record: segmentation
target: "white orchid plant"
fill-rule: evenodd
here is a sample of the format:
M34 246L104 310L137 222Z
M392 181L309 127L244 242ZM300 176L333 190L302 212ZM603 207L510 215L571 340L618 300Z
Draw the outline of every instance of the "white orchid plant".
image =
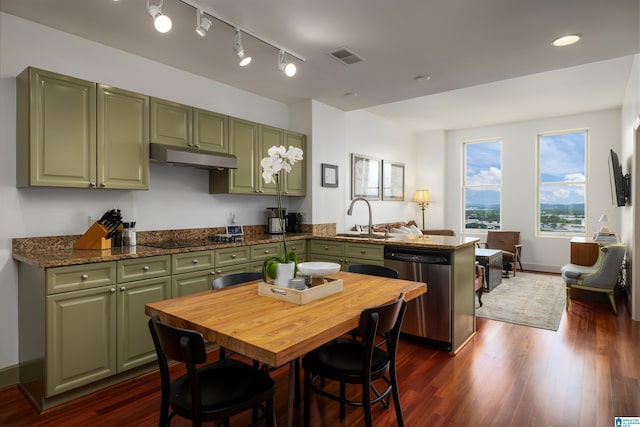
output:
M261 160L262 173L262 177L266 185L274 182L276 186L277 212L283 239L284 252L282 256L273 256L266 258L263 267L263 278L265 281L269 278L275 279L276 275L277 263L295 262L296 266L294 270L294 278L297 267L297 257L295 251L288 252L286 244L286 233L284 219L282 214L281 201L280 176L281 171L288 173L292 171L292 165L303 159L303 151L297 147L290 146L288 150L283 146L272 146L267 153L269 155Z

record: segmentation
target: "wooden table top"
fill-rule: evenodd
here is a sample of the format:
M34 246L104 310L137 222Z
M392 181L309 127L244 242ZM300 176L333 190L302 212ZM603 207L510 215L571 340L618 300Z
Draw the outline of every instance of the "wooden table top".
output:
M343 280L343 291L304 305L298 305L258 295L258 282L230 287L147 304L144 311L148 315L157 313L161 321L175 326L199 331L209 341L271 366L280 366L295 359L356 327L362 310L369 307L380 305L393 300L403 291L408 301L428 291L425 283L344 272L338 272L330 276Z

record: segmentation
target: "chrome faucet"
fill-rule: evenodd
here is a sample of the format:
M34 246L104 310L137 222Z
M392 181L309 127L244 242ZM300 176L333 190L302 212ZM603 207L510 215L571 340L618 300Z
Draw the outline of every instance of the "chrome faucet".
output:
M369 217L368 218L368 233L370 238L372 238L373 234L372 221L372 213L371 206L369 202L369 201L364 198L360 197L357 197L352 200L350 205L347 211L347 215L351 216L352 215L353 207L356 201L362 200L363 201L367 204Z

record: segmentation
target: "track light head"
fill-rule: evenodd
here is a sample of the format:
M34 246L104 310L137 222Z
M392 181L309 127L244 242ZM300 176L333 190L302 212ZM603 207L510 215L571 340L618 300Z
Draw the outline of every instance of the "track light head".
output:
M199 8L196 12L197 20L195 32L202 37L206 36L208 30L211 28L212 24L211 20L203 16L204 12Z
M241 34L240 30L236 27L236 33L234 42L233 46L233 50L240 59L239 65L244 66L248 65L252 60L251 56L246 56L241 41Z
M288 77L292 77L296 74L297 70L297 69L294 63L287 63L286 57L286 53L282 50L280 50L279 55L279 59L278 64L279 70L284 72Z
M166 33L171 29L172 25L171 19L167 16L163 15L161 9L163 1L161 0L159 5L149 5L147 0L147 7L149 15L153 18L154 22L154 26L157 31L162 33Z

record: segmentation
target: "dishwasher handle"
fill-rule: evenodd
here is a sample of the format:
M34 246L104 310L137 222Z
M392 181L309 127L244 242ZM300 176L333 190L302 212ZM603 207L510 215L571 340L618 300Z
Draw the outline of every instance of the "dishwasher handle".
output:
M384 254L384 258L393 260L424 264L430 264L451 265L449 254L423 252L414 250L413 251L401 250L395 250L390 248L386 248Z

